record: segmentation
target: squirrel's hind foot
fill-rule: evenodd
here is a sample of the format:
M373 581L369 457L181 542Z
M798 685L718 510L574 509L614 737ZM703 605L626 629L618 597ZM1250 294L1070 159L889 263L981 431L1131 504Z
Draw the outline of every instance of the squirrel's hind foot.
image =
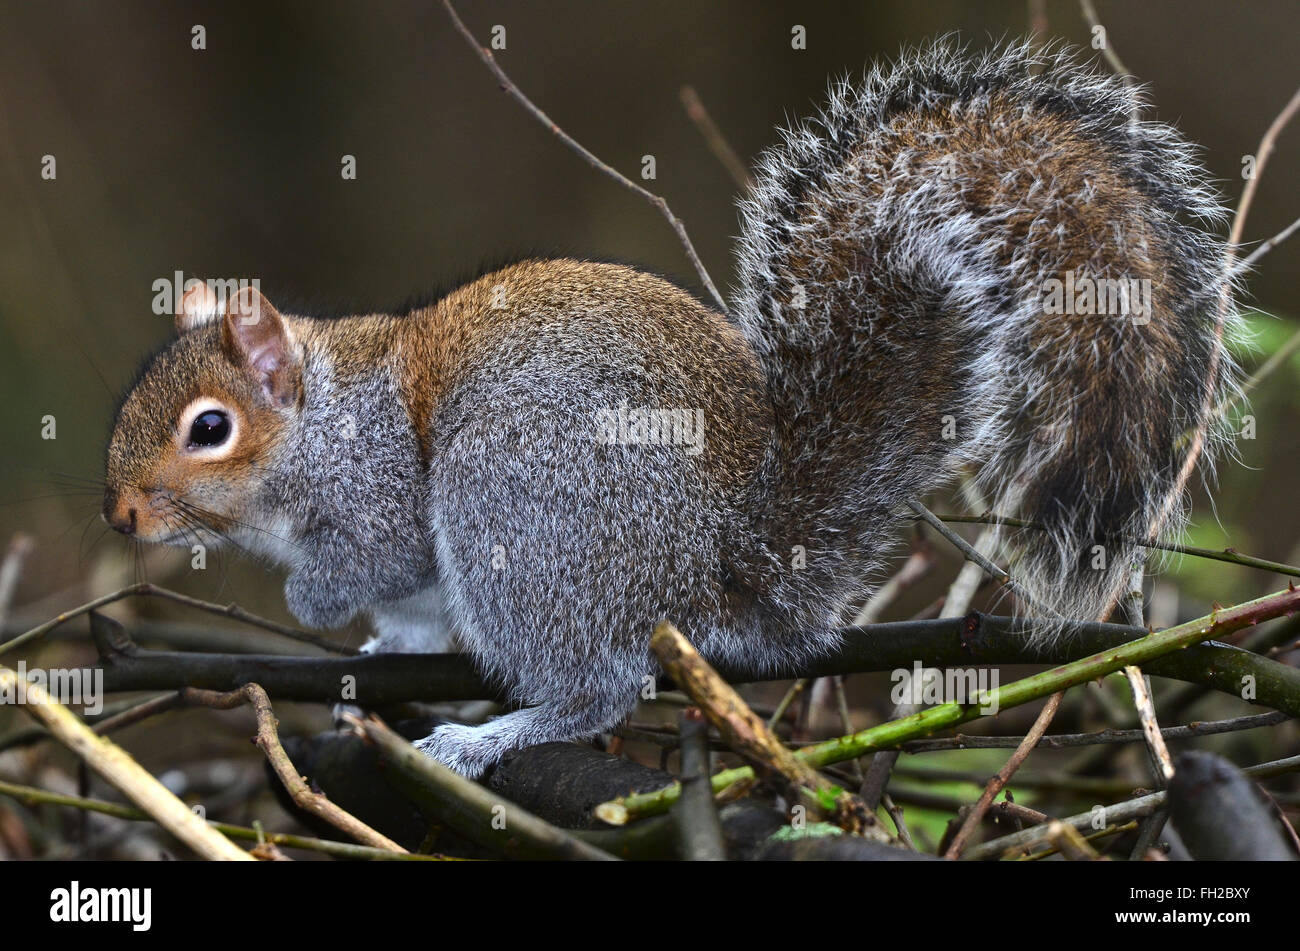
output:
M484 726L471 726L459 724L444 724L427 737L413 743L422 752L451 769L470 779L479 779L487 769L497 763L506 751L488 733Z
M563 703L550 703L516 710L477 726L446 724L438 727L426 738L414 743L421 751L466 777L476 779L499 762L510 751L549 742L565 741L590 737L619 723L636 704L636 694L625 697L597 697L569 698Z

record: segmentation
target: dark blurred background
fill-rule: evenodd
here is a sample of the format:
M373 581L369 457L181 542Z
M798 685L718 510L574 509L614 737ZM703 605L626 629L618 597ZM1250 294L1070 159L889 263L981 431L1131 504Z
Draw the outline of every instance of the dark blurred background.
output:
M534 252L622 258L699 288L674 234L656 210L586 166L505 95L433 0L422 3L0 2L0 548L18 531L35 541L7 628L20 630L141 576L200 597L286 618L278 576L252 563L215 556L204 571L192 571L187 551L135 551L98 521L100 461L117 400L143 358L170 338L170 318L153 314L154 281L172 276L257 277L270 299L286 312L341 312L393 308L511 254ZM645 155L656 156L657 179L647 184L680 214L716 283L731 282L736 186L682 108L681 87L690 83L744 161L774 140L773 126L816 109L827 82L938 34L953 33L977 47L1028 31L1028 4L1015 2L521 2L461 0L458 9L481 42L505 27L499 62L529 97L606 162L635 179ZM1296 0L1099 3L1100 17L1125 64L1150 88L1154 116L1176 124L1197 144L1230 206L1240 196L1242 161L1300 82ZM1300 514L1295 503L1300 360L1293 356L1253 394L1258 438L1238 441L1239 460L1224 459L1214 497L1198 492L1191 542L1300 562ZM191 710L127 732L122 742L173 789L220 818L295 828L270 800L246 711L219 715ZM40 810L12 813L0 802L0 855L156 856L171 843L114 822ZM1282 577L1199 558L1169 560L1149 588L1148 620L1166 623L1284 586ZM1241 359L1252 370L1296 332L1300 238L1266 256L1250 284L1256 347ZM172 646L252 650L267 639L169 604L138 600L112 608L148 644L149 622L165 616ZM1300 215L1300 122L1282 135L1251 212L1247 239L1263 241ZM76 763L47 744L10 746L0 773L56 791L112 794L76 778ZM910 801L914 826L932 847L955 809L980 787L929 781ZM1114 685L1072 692L1065 726L1132 725L1131 709ZM890 608L884 619L908 617L945 592L960 563L941 541L939 568ZM93 664L83 618L23 657L49 665ZM1256 762L1295 747L1294 728L1209 740L1241 762ZM851 714L858 727L890 716L887 678L854 677ZM1046 35L1086 46L1092 36L1074 0L1047 0ZM285 735L327 728L323 705L275 705ZM975 749L928 760L973 769L980 785L1006 753ZM1062 776L1111 771L1106 759L1042 755ZM1121 789L1149 780L1140 747L1127 750ZM999 717L994 729L1023 733L1036 709L1027 706ZM1216 695L1195 709L1204 718L1238 712L1244 705ZM772 707L785 687L761 684L749 696ZM0 735L27 723L17 712L0 710ZM791 49L792 25L807 27L807 50ZM356 180L340 176L342 156L356 156ZM41 178L45 155L56 158L57 179ZM204 26L206 50L191 48L194 25ZM952 512L961 502L943 497L934 508ZM56 439L41 438L52 415ZM842 732L838 721L810 733Z
M188 276L255 276L281 309L326 312L390 308L519 251L620 257L698 287L673 232L654 209L587 167L502 92L435 3L284 3L43 2L0 7L0 436L0 540L21 529L38 541L17 601L75 597L139 571L207 598L238 600L266 614L282 614L281 594L258 567L224 562L204 574L175 553L150 552L135 566L122 539L104 534L93 489L69 486L67 478L96 478L116 399L143 357L169 337L169 319L152 313L153 282L181 269ZM461 2L460 12L482 42L501 24L508 41L498 60L528 96L596 154L631 177L639 176L643 154L656 156L657 180L648 184L683 218L708 269L722 287L731 280L736 187L685 113L678 93L691 83L743 160L773 141L773 126L816 108L827 81L938 34L954 32L977 47L1028 30L1025 2L506 2ZM1156 117L1175 123L1197 144L1229 204L1240 194L1242 161L1300 80L1295 40L1300 13L1294 1L1232 3L1202 2L1101 3L1111 43L1151 92ZM1283 560L1299 558L1300 520L1294 501L1297 368L1293 361L1255 395L1259 438L1241 442L1242 462L1224 462L1216 509L1199 498L1193 540ZM1261 350L1243 358L1252 367L1292 331L1299 239L1267 256L1251 284ZM1248 238L1262 241L1300 214L1299 123L1283 135L1250 217ZM1186 559L1174 564L1186 614L1278 586L1276 577ZM1073 1L1046 3L1048 35L1086 46L1091 34ZM807 27L807 50L791 50L791 25ZM339 175L343 155L356 156L356 180ZM57 180L41 179L44 155L57 160ZM46 415L55 416L57 439L40 438ZM206 50L191 48L195 24L206 29ZM922 604L947 583L947 575L914 599Z

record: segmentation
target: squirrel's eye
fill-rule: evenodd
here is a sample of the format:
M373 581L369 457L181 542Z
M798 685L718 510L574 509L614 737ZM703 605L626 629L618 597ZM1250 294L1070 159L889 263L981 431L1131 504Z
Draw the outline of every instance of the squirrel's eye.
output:
M218 446L227 440L231 432L231 423L227 413L217 410L210 410L202 413L193 420L189 436L189 442L190 446L207 447Z

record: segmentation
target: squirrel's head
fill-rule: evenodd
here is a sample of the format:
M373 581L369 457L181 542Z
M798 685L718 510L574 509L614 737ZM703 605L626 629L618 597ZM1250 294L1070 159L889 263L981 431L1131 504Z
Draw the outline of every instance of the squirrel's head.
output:
M302 352L285 320L256 288L244 287L222 305L211 288L198 282L187 289L175 318L178 338L150 362L120 408L107 452L103 518L116 530L145 541L182 545L217 545L225 534L256 523L255 502L300 411L303 394Z

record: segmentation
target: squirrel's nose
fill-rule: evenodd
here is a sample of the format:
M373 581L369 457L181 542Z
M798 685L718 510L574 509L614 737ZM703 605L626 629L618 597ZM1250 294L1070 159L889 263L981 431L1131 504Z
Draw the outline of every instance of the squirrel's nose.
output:
M123 534L130 535L135 533L137 528L137 510L133 507L127 507L116 493L112 493L105 500L102 516L107 524L115 530Z
M135 533L137 525L137 510L131 507L124 515L119 513L105 514L105 521L115 530L123 534L130 535Z

